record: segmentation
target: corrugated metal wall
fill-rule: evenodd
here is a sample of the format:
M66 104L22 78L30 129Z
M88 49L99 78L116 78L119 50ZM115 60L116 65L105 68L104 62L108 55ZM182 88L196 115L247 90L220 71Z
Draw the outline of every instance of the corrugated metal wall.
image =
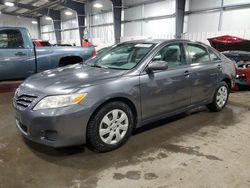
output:
M124 10L124 21L122 41L127 40L141 38L173 38L175 34L175 17L171 18L165 18L161 16L171 15L175 13L175 0L167 0L148 4L145 4L138 6L130 8Z
M184 30L183 38L208 43L207 38L214 37L227 34L245 38L250 40L250 24L249 20L250 14L250 8L245 8L243 9L225 10L221 13L220 11L214 12L208 12L192 14L185 16ZM199 0L188 0L187 3L186 10L196 10L201 9L219 7L223 1L219 0L201 1ZM244 3L250 3L250 0L224 0L224 5L234 5ZM220 25L220 13L221 14L221 26Z
M39 34L38 27L39 26L31 23L33 19L28 18L20 17L9 15L1 14L0 17L0 26L5 26L20 27L24 27L28 29L30 33L32 38L38 38Z

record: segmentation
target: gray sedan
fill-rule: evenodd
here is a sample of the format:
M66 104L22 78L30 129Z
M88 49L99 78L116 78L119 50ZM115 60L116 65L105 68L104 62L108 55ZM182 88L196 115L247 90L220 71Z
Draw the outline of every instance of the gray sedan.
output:
M205 104L212 111L221 111L226 105L230 91L234 84L236 73L234 65L230 60L210 47L200 43L182 40L144 40L121 43L87 61L82 65L74 65L46 71L32 76L25 80L16 91L13 102L15 110L17 127L24 136L32 141L50 146L57 147L86 144L93 150L99 152L104 152L116 149L125 143L131 135L132 130L154 121L174 115Z

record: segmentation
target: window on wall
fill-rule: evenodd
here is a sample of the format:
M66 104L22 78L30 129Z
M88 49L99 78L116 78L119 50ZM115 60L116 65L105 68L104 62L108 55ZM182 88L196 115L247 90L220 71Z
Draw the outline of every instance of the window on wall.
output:
M182 44L172 44L174 45L169 45L165 47L162 48L156 55L153 59L152 61L164 61L168 63L169 68L176 67L183 65L185 65L187 63L186 60L184 48Z
M209 55L206 48L200 45L192 44L188 44L187 47L191 61L192 64L199 63L205 63L210 61Z
M20 32L16 30L4 30L0 31L0 48L24 48L24 44L22 36Z

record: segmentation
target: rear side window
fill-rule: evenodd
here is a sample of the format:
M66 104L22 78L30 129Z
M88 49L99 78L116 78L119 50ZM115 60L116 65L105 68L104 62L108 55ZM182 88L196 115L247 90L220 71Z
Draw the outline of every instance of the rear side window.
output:
M0 48L24 48L24 44L23 39L21 33L17 30L1 30L0 33Z
M209 55L206 48L202 46L195 44L187 44L187 47L191 61L191 64L200 63L205 63L210 61Z
M221 60L218 56L218 55L214 53L211 49L209 49L209 53L211 61L217 61Z

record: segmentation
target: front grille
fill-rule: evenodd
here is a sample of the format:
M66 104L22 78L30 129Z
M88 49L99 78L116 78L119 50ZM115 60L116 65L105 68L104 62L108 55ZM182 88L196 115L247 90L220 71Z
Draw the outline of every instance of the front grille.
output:
M21 95L16 98L16 105L22 109L26 109L36 98L37 100L37 96L28 95L24 94L25 95Z

